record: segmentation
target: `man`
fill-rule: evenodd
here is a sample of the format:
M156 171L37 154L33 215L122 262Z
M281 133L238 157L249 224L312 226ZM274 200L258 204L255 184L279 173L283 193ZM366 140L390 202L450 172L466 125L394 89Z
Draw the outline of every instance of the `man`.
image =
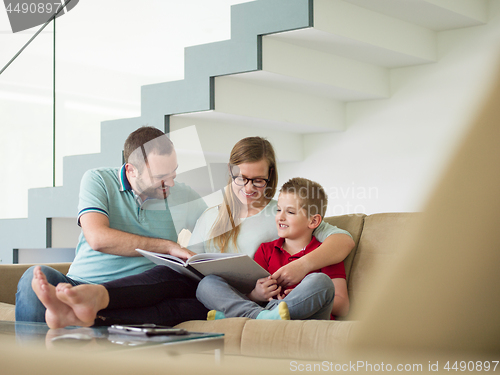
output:
M152 263L138 254L134 249L139 248L155 252L169 254L185 259L194 254L176 243L178 234L184 227L192 231L198 218L207 207L199 195L186 185L174 183L177 167L177 157L172 143L164 133L154 127L142 127L129 135L124 146L125 164L120 168L100 168L87 171L83 176L80 189L78 222L82 230L76 250L76 256L66 276L47 266L41 267L49 284L67 283L73 285L103 283L140 273L154 267ZM45 308L32 289L33 267L24 274L19 282L16 297L16 321L45 321ZM198 302L194 299L192 307L188 301L186 307L198 308ZM175 283L175 274L171 281Z

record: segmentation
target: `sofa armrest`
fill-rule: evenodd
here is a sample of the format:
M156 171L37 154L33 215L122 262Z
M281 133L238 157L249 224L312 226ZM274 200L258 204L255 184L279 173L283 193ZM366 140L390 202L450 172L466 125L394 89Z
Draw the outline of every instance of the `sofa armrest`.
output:
M11 304L15 304L15 295L17 291L17 285L19 280L24 273L29 267L33 266L33 264L11 264L9 265L0 265L0 302ZM68 272L69 267L71 263L55 263L53 264L46 264L49 266L65 274Z

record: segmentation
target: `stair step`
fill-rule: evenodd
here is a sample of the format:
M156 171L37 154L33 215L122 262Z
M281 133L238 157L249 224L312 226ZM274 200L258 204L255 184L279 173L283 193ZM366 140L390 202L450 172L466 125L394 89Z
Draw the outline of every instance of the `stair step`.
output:
M275 78L267 78L274 86L274 82L281 87L288 88L295 88L307 91L307 85L313 86L310 94L324 96L343 101L378 99L387 98L390 94L388 69L378 66L343 57L333 54L284 42L276 34L263 37L262 42L262 70L273 74Z
M314 0L314 27L286 32L279 35L286 42L338 55L368 63L391 68L432 62L436 61L436 34L433 30L355 5L339 0Z
M42 212L44 217L75 217L78 204L78 188L64 187L50 187L46 188L28 189L28 218L37 218ZM60 203L64 201L64 205Z
M240 139L251 136L261 136L270 140L274 146L281 162L299 161L303 159L303 154L302 135L298 133L288 131L284 131L288 124L279 123L268 120L212 111L200 112L170 116L170 128L172 132L195 125L205 157L207 162L214 163L227 163L231 149Z
M246 74L220 77L215 78L215 111L225 113L274 121L282 130L303 133L338 130L343 130L345 125L344 118L344 106L342 102L319 96L314 96L298 91L294 91L283 88L265 87L248 82L245 78Z
M486 0L375 0L344 0L344 1L396 18L436 31L441 31L480 25L485 24L487 20L487 10L488 4Z

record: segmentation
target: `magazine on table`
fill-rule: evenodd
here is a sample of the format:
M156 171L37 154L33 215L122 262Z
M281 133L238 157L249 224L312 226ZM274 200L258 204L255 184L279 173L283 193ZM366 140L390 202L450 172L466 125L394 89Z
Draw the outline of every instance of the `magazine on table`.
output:
M166 266L182 274L197 280L201 280L204 276L215 275L219 276L225 279L229 284L243 293L249 293L255 286L257 280L271 275L267 271L246 254L230 253L203 253L195 255L187 260L181 259L172 255L155 253L140 249L135 249L142 255L156 264Z

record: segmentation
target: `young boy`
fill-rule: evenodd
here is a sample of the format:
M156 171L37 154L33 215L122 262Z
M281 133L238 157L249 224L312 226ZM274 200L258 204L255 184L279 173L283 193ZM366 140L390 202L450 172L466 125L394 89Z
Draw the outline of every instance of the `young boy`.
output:
M284 291L271 276L258 280L253 291L246 296L233 288L221 277L211 275L202 279L198 286L197 297L210 311L207 316L208 320L230 317L246 317L258 319L330 319L334 316L342 316L347 314L349 305L344 264L341 262L315 271L305 276L299 284ZM276 219L279 239L271 242L261 244L253 259L271 274L283 266L314 250L321 244L312 234L314 230L321 222L325 214L327 205L327 195L318 183L302 178L293 178L282 186L278 200Z

